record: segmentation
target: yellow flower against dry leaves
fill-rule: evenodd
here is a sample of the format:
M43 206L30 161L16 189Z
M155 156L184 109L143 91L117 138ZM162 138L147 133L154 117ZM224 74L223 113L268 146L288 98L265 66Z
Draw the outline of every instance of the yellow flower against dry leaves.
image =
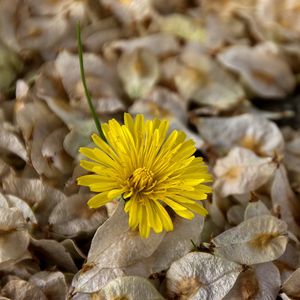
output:
M163 230L173 231L173 223L166 207L168 206L178 215L187 219L192 219L195 212L201 215L206 215L207 211L197 201L207 199L207 193L211 193L211 188L203 184L212 180L202 159L193 155L196 149L192 140L187 140L185 133L175 130L168 134L169 122L165 120L161 121L157 119L145 121L143 115L137 115L134 120L129 114L125 113L124 118L124 125L119 124L114 118L101 126L108 143L95 134L91 137L97 148L80 148L81 153L91 160L81 160L81 167L95 174L85 175L78 178L78 184L89 187L91 191L98 193L89 200L88 204L90 208L97 208L117 198L122 196L125 201L125 212L129 214L129 226L133 229L138 229L142 237L148 237L151 227L157 234Z

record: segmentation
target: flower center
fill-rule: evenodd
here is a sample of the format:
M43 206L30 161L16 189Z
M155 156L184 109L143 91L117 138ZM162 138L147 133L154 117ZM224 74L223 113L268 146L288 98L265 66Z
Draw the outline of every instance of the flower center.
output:
M153 177L154 175L154 173L150 170L144 167L142 168L140 168L136 169L128 180L129 182L129 186L135 190L136 192L140 192L144 190L146 190L152 187L155 183L155 181Z

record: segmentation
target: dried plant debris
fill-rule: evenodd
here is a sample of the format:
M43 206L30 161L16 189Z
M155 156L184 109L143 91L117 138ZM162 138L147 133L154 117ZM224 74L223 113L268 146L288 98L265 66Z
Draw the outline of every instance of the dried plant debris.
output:
M166 285L167 295L169 295L170 299L222 299L227 294L234 284L239 274L243 269L241 265L228 261L225 259L217 257L207 253L200 253L190 253L172 264L166 275Z
M0 5L0 299L103 300L176 300L222 299L289 300L299 298L300 236L300 118L299 112L300 66L300 0L182 0L164 1L154 0L44 1L26 0L1 0ZM97 131L85 94L80 73L75 27L79 21L81 26L86 83L100 123L114 118L121 123L124 112L144 115L145 119L168 119L171 130L179 130L195 141L195 156L202 156L214 178L211 184L213 192L202 205L209 212L206 217L196 216L190 221L177 216L170 207L167 211L174 225L174 231L152 234L146 240L129 227L123 199L118 199L97 209L90 209L86 203L93 196L88 189L77 184L77 177L89 174L79 165L82 158L78 148L93 146L91 135Z
M218 160L214 168L214 172L216 176L214 187L216 192L223 196L227 196L235 194L243 194L254 191L259 188L269 180L276 170L276 163L269 157L261 158L251 151L245 148L239 147L235 147L230 151L226 157Z
M130 276L125 277L121 277L111 281L97 294L93 294L93 299L101 299L106 300L121 299L136 300L134 299L155 300L165 300L154 287L150 282L145 279L140 277Z
M220 255L232 261L238 262L242 264L251 265L265 262L272 261L278 258L284 253L288 240L286 223L272 216L265 215L251 218L248 220L244 221L237 226L226 231L216 237L212 241L215 247L214 252L218 255Z
M257 300L270 299L268 300L275 299L278 294L280 287L281 282L280 278L280 274L278 270L274 264L270 262L264 263L255 265L240 274L235 284L228 294L224 298L224 300L240 300L253 299ZM268 274L268 276L265 275Z

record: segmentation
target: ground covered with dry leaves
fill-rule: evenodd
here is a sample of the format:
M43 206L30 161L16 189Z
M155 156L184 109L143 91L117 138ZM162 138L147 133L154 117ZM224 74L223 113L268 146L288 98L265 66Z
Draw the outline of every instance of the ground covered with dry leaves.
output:
M171 299L244 300L300 299L300 116L300 7L299 0L175 0L171 1L147 0L54 1L18 0L0 0L0 299L32 300L95 299L150 300ZM205 218L199 216L190 221L174 216L174 231L161 234L153 234L146 240L128 229L128 218L118 200L99 209L89 209L86 203L91 196L89 190L76 184L76 178L86 173L79 165L79 147L91 145L90 136L96 129L86 101L80 77L75 28L79 20L81 25L87 83L101 122L114 118L122 121L124 112L142 113L148 118L168 118L173 129L183 130L197 143L197 155L202 155L214 176L213 195L203 202L210 214Z

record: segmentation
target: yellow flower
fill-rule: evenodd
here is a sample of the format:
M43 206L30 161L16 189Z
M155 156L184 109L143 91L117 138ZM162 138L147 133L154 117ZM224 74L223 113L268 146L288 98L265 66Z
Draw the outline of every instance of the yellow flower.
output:
M197 201L206 199L212 189L202 183L211 181L211 176L207 171L207 167L203 162L202 158L193 156L196 149L192 140L186 140L186 136L183 132L175 130L168 136L169 122L156 119L145 121L143 115L137 115L134 121L127 112L124 116L124 125L120 125L115 119L101 125L108 143L102 140L98 135L93 134L92 139L97 148L81 148L80 152L92 161L82 160L81 166L94 174L78 177L78 184L89 187L91 191L99 193L88 201L89 208L96 208L102 206L118 197L122 196L125 201L124 211L129 214L129 226L133 229L138 229L142 237L148 237L151 227L157 234L163 230L169 231L173 230L173 223L165 206L169 206L177 215L187 219L192 219L195 212L201 215L206 215L207 211Z

